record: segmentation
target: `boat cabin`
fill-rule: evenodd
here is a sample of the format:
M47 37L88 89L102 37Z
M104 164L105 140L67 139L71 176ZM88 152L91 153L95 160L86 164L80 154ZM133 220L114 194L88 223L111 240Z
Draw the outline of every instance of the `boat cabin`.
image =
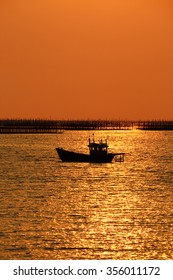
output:
M90 137L89 139L89 146L88 144L90 155L101 154L107 154L108 152L108 150L107 139L104 143L101 139L99 143L95 143L94 138L92 143L90 140Z

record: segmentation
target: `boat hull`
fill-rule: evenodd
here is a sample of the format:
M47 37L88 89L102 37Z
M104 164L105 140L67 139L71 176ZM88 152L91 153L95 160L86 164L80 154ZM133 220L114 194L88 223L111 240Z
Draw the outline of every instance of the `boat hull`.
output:
M65 150L61 148L56 148L56 150L60 158L63 162L85 162L102 163L107 163L112 162L113 159L115 154L111 153L103 154L94 155L94 156L87 154L78 153Z

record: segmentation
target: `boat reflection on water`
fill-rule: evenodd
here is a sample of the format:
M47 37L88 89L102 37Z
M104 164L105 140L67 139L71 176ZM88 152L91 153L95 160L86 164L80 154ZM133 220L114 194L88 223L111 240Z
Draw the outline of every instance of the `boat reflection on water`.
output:
M56 150L60 158L63 162L83 162L102 163L108 163L112 162L113 158L115 158L115 161L124 161L124 157L125 153L109 153L108 150L107 138L104 143L101 139L97 144L94 139L91 141L89 137L89 145L88 143L89 150L89 154L86 154L69 151L62 148L56 148Z

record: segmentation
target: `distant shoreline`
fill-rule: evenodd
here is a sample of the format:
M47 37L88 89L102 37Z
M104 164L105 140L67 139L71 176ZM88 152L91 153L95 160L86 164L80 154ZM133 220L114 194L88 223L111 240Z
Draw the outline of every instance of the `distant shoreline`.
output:
M0 120L0 134L28 134L35 133L39 134L48 133L61 133L65 130L130 130L134 129L145 130L173 130L173 121L163 120L139 121L117 120L55 120L33 119L6 119Z

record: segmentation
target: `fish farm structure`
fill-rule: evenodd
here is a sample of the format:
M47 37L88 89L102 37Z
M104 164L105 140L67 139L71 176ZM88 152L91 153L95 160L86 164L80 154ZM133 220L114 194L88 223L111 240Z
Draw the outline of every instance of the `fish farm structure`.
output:
M0 134L25 133L41 133L39 134L48 133L60 133L65 130L129 130L133 129L148 130L173 130L173 121L159 120L145 121L109 120L50 120L34 119L36 120L28 119L4 119L0 121Z

